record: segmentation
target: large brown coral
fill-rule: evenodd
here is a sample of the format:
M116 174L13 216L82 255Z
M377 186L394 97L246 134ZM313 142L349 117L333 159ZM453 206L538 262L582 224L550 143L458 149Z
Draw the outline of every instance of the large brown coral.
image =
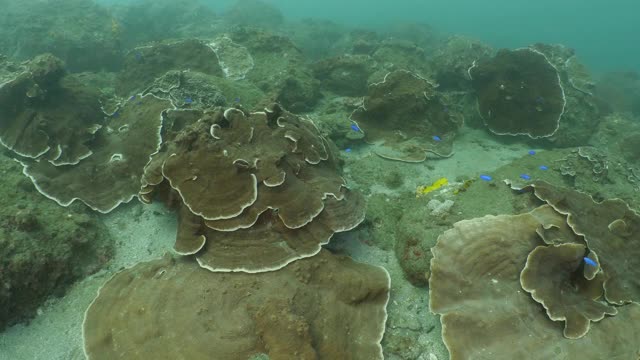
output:
M171 102L148 95L127 102L96 132L95 137L87 146L90 151L89 155L76 164L56 165L50 162L22 160L24 172L33 182L38 190L45 196L54 200L64 207L78 199L94 210L105 213L110 211L121 203L130 201L137 193L145 164L149 161L150 155L158 151L161 140L160 133L163 112L172 106Z
M525 48L514 50L501 50L491 59L476 61L469 70L473 87L476 91L478 102L478 110L485 123L492 132L501 135L526 135L532 138L547 137L552 135L557 131L566 103L564 92L558 72L542 52L531 48Z
M325 140L311 121L287 112L274 104L263 112L247 113L235 108L203 112L201 118L181 132L156 155L146 167L140 197L145 202L150 202L155 194L159 194L179 208L180 220L175 250L183 254L195 254L202 266L213 271L237 271L258 272L278 269L297 259L316 254L335 232L346 231L358 225L364 218L363 199L361 195L346 188L330 143Z
M464 359L572 359L577 358L591 360L614 358L635 360L640 350L640 305L633 303L619 308L618 315L605 318L595 324L585 336L574 340L564 339L560 325L550 320L535 301L522 289L520 274L531 251L542 243L537 232L543 219L562 216L549 211L550 207L542 207L531 212L519 215L488 216L459 222L441 236L433 249L434 257L431 263L430 294L430 309L441 315L443 338L453 360Z
M137 265L119 273L106 283L87 311L84 322L85 353L89 359L213 359L228 360L256 358L261 355L273 360L298 359L328 359L374 360L383 358L380 344L386 320L386 305L389 295L389 277L384 269L354 262L346 257L332 255L325 251L315 257L299 261L278 271L259 274L229 273L211 273L200 268L189 259L174 260L170 257Z
M428 155L447 156L451 151L456 132L463 122L462 116L447 102L443 95L436 91L437 85L418 75L405 70L397 70L387 74L382 82L371 84L362 106L352 113L351 119L364 134L366 141L383 145L375 152L384 158L409 162L417 162L424 161Z
M605 277L604 288L607 301L616 304L621 304L633 301L640 302L640 237L640 216L623 201L619 199L607 199L597 204L589 195L562 187L556 187L542 181L536 181L531 185L537 197L553 206L556 211L567 215L567 221L577 235L583 235L589 249L597 254L602 269Z

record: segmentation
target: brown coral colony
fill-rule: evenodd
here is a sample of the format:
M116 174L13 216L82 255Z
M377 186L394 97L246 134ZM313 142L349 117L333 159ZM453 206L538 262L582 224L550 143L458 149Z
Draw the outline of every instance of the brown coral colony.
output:
M187 127L171 141L167 142L165 149L154 156L146 168L139 197L143 202L150 202L155 194L164 199L177 199L170 205L179 208L179 227L174 250L184 255L195 254L201 266L213 271L234 271L257 272L279 269L294 260L316 254L335 232L352 229L364 219L363 197L346 187L330 144L324 139L311 121L291 114L274 103L262 112L248 113L236 108L218 109L202 112L199 120Z

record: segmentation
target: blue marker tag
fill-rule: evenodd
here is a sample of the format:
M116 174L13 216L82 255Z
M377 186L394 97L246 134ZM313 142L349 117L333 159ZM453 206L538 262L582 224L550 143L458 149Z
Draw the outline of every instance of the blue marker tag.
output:
M492 177L488 175L483 175L485 174L481 175L480 174L480 179L482 179L484 181L491 181L492 179Z
M437 142L441 141L441 138L438 136L436 135L432 137L433 140Z
M359 127L355 124L351 124L351 126L350 126L352 130L357 132L361 131Z
M587 257L584 257L584 262L588 265L596 267L597 265L597 263L593 260Z
M530 180L531 178L532 177L527 174L520 174L519 177L525 180Z
M350 153L351 152L351 148L347 148L346 147L345 152Z
M544 171L548 170L548 167L544 165L541 165L539 168L539 169Z
M536 151L534 150L529 150L528 153L530 155L535 155L536 153Z

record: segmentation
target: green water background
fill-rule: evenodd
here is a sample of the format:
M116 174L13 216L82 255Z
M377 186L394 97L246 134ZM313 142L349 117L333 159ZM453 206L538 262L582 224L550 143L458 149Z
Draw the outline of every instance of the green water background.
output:
M471 36L496 47L517 48L537 42L560 43L575 49L582 60L595 72L629 70L640 71L640 1L628 0L599 1L595 0L405 0L384 1L365 0L265 0L278 7L289 20L310 17L328 19L340 23L379 28L393 22L419 22L429 24L439 31ZM234 1L228 0L208 0L209 4L220 11Z

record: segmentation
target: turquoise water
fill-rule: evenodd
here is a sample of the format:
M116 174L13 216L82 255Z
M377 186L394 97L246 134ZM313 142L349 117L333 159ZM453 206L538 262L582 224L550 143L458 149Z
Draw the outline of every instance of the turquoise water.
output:
M567 0L563 1L545 0L530 1L518 0L497 0L487 1L465 0L441 1L425 0L373 1L363 0L327 0L323 1L299 0L272 0L267 2L276 5L285 16L293 20L307 17L327 19L346 24L382 28L393 22L415 22L428 24L440 31L465 35L476 38L497 47L518 48L537 42L562 43L575 49L593 71L630 70L640 70L640 47L636 45L640 37L640 22L638 18L640 3L630 0L599 1L591 0ZM223 9L232 1L213 1L211 5L218 9Z

